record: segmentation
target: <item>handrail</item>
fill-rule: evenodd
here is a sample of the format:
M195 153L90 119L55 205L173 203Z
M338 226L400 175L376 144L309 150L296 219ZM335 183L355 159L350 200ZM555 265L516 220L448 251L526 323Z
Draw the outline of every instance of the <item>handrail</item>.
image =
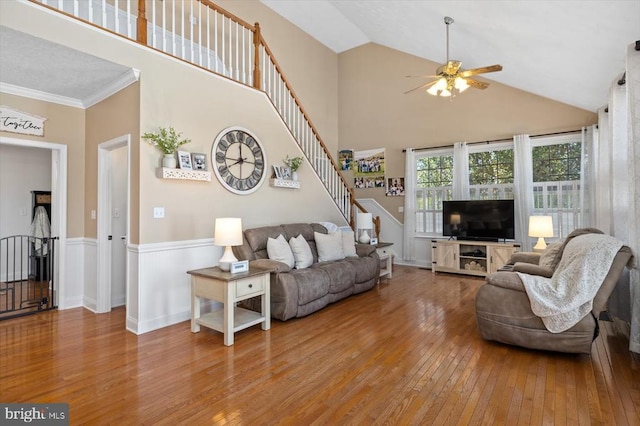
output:
M363 206L355 200L354 190L347 182L340 169L283 72L273 53L262 36L259 23L252 25L208 0L185 0L173 2L169 5L152 3L152 10L147 11L144 0L121 0L113 2L106 0L73 0L66 2L59 0L29 0L29 1L83 21L107 31L136 41L155 50L186 61L192 64L264 92L270 100L291 134L350 226L355 229L355 210L366 212ZM118 25L120 14L124 14L127 9L126 34ZM136 10L135 37L129 24L132 18L130 10ZM185 28L185 17L190 22L198 22L202 25L194 32L193 25L189 25L188 34ZM81 17L81 8L88 8L87 19ZM246 40L244 31L250 31L252 40ZM95 21L91 20L93 9L97 10ZM108 17L116 23L110 29ZM210 13L213 13L213 26L210 26ZM254 68L247 73L245 69L247 65ZM171 26L164 20L169 15ZM184 14L189 6L189 16ZM135 2L138 7L130 7ZM151 37L148 33L149 28L152 32ZM146 18L150 11L151 18Z

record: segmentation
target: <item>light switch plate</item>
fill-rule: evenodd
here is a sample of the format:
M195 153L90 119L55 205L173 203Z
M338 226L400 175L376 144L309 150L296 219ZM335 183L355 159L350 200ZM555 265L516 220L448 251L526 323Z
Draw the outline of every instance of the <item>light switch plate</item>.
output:
M153 217L156 218L164 218L165 216L165 212L164 207L154 207L153 213Z

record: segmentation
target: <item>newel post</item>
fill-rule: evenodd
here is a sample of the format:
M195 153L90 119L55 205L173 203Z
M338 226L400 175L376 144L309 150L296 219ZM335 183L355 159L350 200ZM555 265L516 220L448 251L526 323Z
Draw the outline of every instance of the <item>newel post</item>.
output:
M147 45L147 26L146 11L145 0L138 0L138 6L137 29L137 41L142 44Z
M260 25L256 21L255 25L255 29L253 33L254 55L253 83L253 87L261 91L261 81L260 58L260 52L261 36Z

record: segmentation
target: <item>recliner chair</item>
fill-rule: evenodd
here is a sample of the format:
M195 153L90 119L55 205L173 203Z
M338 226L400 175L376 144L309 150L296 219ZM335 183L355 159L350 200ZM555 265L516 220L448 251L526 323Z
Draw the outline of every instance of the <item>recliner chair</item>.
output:
M551 277L555 271L538 265L540 253L515 253L510 260L510 271L499 271L488 276L485 284L478 291L475 302L477 323L481 335L485 339L528 348L561 352L590 354L592 343L598 335L598 319L601 312L606 310L607 302L625 267L633 256L631 249L624 245L615 256L612 265L594 299L592 312L569 329L560 333L552 333L547 330L541 318L535 315L531 309L531 305L523 284L516 272L520 272ZM584 228L573 231L563 243L557 255L557 260L561 258L565 246L574 237L588 233L602 233L602 231L592 228Z

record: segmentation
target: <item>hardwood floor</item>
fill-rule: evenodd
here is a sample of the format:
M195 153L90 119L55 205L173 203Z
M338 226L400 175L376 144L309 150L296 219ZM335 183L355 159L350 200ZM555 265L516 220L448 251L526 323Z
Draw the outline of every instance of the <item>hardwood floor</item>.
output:
M139 336L125 331L125 312L121 307L108 314L95 314L83 309L49 312L0 322L0 402L69 402L71 424L157 425L256 424L422 424L584 425L589 424L640 425L640 359L627 351L627 343L606 321L589 357L526 350L481 340L477 330L474 311L475 292L484 281L478 278L441 274L410 267L395 267L392 280L384 280L377 289L343 300L310 316L285 322L274 320L270 331L262 331L258 325L235 334L235 346L223 347L222 334L206 329L192 335L188 321Z

